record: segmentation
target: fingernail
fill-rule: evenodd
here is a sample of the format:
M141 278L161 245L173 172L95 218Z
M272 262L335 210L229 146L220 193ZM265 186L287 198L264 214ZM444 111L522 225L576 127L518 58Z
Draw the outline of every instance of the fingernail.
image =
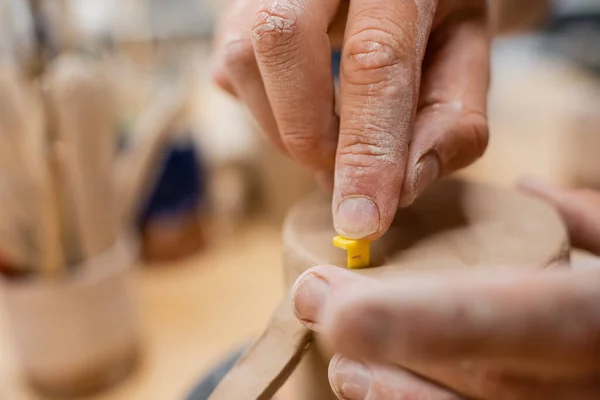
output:
M417 167L417 179L415 193L415 197L420 196L430 184L434 182L438 177L440 172L439 169L439 163L437 157L434 153L428 153L419 163Z
M380 224L380 215L378 207L373 200L362 196L352 196L344 199L340 204L335 214L334 223L336 231L341 235L351 239L361 239L378 231Z
M311 272L309 272L300 276L293 286L291 295L292 301L292 307L297 317L307 325L313 329L316 325L319 314L322 307L330 290L328 282L323 278Z
M403 190L399 205L401 207L408 207L424 192L426 188L438 178L440 173L439 164L437 157L434 153L429 152L421 159L415 167L414 177Z
M371 372L367 365L342 357L340 357L332 363L329 374L331 385L338 397L349 400L363 400L367 398L370 389L372 378Z

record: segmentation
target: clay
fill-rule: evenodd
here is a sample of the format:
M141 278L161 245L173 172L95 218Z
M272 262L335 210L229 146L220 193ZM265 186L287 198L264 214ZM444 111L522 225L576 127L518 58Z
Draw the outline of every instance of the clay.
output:
M518 192L456 180L444 180L435 185L410 208L399 210L389 231L380 239L371 244L372 268L358 271L361 273L380 276L400 270L412 269L411 264L417 262L421 268L470 268L479 267L520 268L541 268L566 255L568 248L567 234L561 219L550 206ZM328 264L344 266L346 261L346 253L332 245L332 238L337 234L333 228L329 196L317 194L301 203L291 210L286 221L283 232L287 283L290 287L298 276L313 265Z
M455 180L439 181L411 207L399 211L391 228L382 238L371 245L372 267L356 272L382 278L415 270L494 268L498 270L515 268L540 269L568 260L569 243L565 227L556 212L548 205L519 193ZM289 212L284 228L284 269L288 289L302 272L315 265L324 264L345 266L346 256L344 251L333 246L332 239L336 234L333 228L330 196L317 194L300 203ZM284 369L289 373L290 359L306 350L306 342L296 340L302 331L290 316L289 305L284 302L263 336L241 362L241 366L256 365L255 369L236 367L223 382L234 388L233 379L240 387L274 382ZM292 377L296 385L294 400L336 399L329 387L327 376L327 364L332 352L321 347L316 336L314 345L310 347ZM439 372L410 365L414 370L460 391L464 388L460 382L454 382L443 367ZM219 399L233 400L266 398L249 391L237 391ZM278 340L265 339L276 335ZM278 363L281 369L271 368ZM288 340L281 340L281 336L287 336ZM262 361L267 368L260 368Z

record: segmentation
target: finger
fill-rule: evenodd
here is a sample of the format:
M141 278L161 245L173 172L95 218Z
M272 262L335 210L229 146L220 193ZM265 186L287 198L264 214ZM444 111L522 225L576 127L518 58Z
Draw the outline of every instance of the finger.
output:
M340 134L337 152L333 206L335 228L341 235L351 238L377 238L387 230L396 213L402 185L418 96L421 64L429 32L435 11L435 0L422 1L406 0L388 1L366 0L350 2L350 6L342 55L340 80L341 94L341 117Z
M211 73L212 79L217 85L219 87L230 95L236 98L239 98L232 85L223 67L219 64L215 64L213 68Z
M417 374L399 366L356 361L337 354L330 362L329 379L333 390L340 399L376 399L380 400L399 399L443 400L450 399L476 398L490 400L520 400L543 399L551 400L596 399L600 397L600 385L597 378L577 380L549 380L517 376L483 369L464 368L460 366L435 365L421 366ZM443 383L436 383L431 380Z
M400 199L400 206L408 206L424 191L427 186L441 176L446 175L470 164L483 154L488 142L488 132L486 109L490 64L490 35L488 27L485 0L471 0L469 6L465 6L464 2L454 2L453 8L442 16L430 39L424 62L424 71L415 126L415 131L409 150L407 169Z
M468 396L490 400L511 398L516 400L537 398L554 399L569 399L577 393L577 398L586 399L596 398L600 392L597 378L587 379L577 375L575 380L570 377L583 371L570 371L566 374L555 373L551 374L536 367L528 371L534 378L505 373L506 367L469 360L469 353L455 357L403 357L402 365L418 373ZM361 335L362 325L370 323L369 313L355 307L351 310L339 308L349 318L354 318L351 323L338 326L338 336L332 338L329 329L334 324L326 322L331 319L331 313L324 315L325 303L335 303L341 288L345 288L360 303L366 301L363 291L371 291L373 286L378 286L373 290L381 290L380 284L372 279L338 267L326 266L318 266L304 273L296 282L292 291L292 304L297 316L311 327L325 336L325 340L333 344L333 348L338 351L351 350L344 354L361 359L369 359L373 354L372 348L379 345ZM456 327L448 324L428 327L424 330L444 341L444 336L437 333L443 333L447 329ZM413 321L407 318L403 323L409 328ZM510 324L511 319L507 319L501 323ZM394 285L397 291L404 287ZM447 277L441 277L439 281L444 281ZM413 277L411 283L419 277ZM440 326L444 326L445 330L440 330ZM414 335L421 335L422 330ZM545 375L549 378L539 378Z
M561 189L534 179L526 179L519 183L520 188L529 193L544 200L554 206L561 215L567 226L572 242L575 246L600 255L600 193L590 190L579 190L571 191Z
M463 398L405 370L395 366L379 364L367 364L337 355L331 360L329 368L329 378L331 386L339 399L354 400L376 399L381 400L411 399L430 400L455 400Z
M291 306L294 311L297 318L314 330L319 330L316 324L319 323L324 304L331 292L332 287L336 287L340 285L356 283L359 278L356 274L343 268L332 266L319 266L305 271L295 282L291 290Z
M417 362L409 364L407 368L439 385L469 398L492 400L499 400L562 399L566 400L575 399L597 399L600 394L600 379L597 374L588 376L558 375L547 376L534 372L530 374L523 374L504 368L492 368L481 363L464 360L459 362L443 363L438 362L422 363Z
M282 151L287 152L279 135L279 131L265 90L264 85L257 63L251 38L251 30L254 23L254 17L258 8L258 2L254 0L239 0L233 6L227 17L223 19L218 46L215 65L213 71L213 76L220 87L238 97L247 107L270 142Z
M232 86L223 61L223 54L224 42L227 37L233 21L237 18L236 13L241 0L232 0L228 2L229 10L219 21L214 32L213 49L213 53L211 57L211 73L214 83L232 96L237 97L237 95Z
M314 170L333 170L334 158L337 141L338 119L334 112L334 95L331 65L331 52L327 31L337 12L339 0L322 1L318 0L263 0L252 33L255 54L283 143L291 155L298 161Z
M568 272L557 270L545 272L463 273L438 272L434 275L410 275L384 283L362 277L336 267L316 267L302 275L294 286L293 303L297 316L304 321L311 321L312 325L336 351L349 357L407 365L407 363L450 362L466 359L480 360L486 363L526 371L532 370L550 375L570 371L598 371L600 355L600 276L596 271Z

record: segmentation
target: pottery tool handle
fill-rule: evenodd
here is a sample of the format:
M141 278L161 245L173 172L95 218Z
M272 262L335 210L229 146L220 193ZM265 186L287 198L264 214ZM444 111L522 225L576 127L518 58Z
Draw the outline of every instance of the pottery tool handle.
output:
M94 61L85 58L67 55L60 57L51 66L45 84L56 124L56 131L68 170L64 171L67 179L69 193L73 200L75 211L77 229L81 244L81 258L95 257L114 243L116 236L116 224L113 201L112 168L116 151L116 99L111 83L102 67Z
M158 99L143 112L132 132L133 143L130 151L117 160L114 173L119 201L118 208L118 222L126 226L133 221L140 201L148 192L152 176L152 171L156 171L161 152L174 133L172 126L184 108L186 101L186 91L184 87L177 85L174 87L167 89L159 95Z
M37 161L34 172L37 192L39 194L36 205L37 214L39 218L37 230L37 236L41 252L39 264L45 273L53 273L62 271L66 264L62 236L64 228L60 214L59 196L57 179L51 153L51 144L47 132L44 101L39 90L34 93L35 97L32 102L31 115L31 121L32 125L30 129L33 156Z
M312 332L297 320L291 308L289 299L287 296L279 305L262 335L253 345L237 362L212 393L208 400L270 400L277 392L293 372L312 343Z
M11 203L10 212L18 219L21 226L34 227L35 218L31 213L34 193L31 193L31 161L27 152L27 128L26 123L29 116L25 114L27 106L19 80L15 70L9 67L0 69L0 177L4 197Z
M33 259L31 252L26 243L22 234L22 225L21 227L14 211L13 199L8 196L10 188L0 182L0 203L2 207L0 211L0 257L2 262L12 267L21 268L26 266L29 267L32 263Z
M28 267L42 268L46 272L56 272L63 264L56 210L51 196L52 184L48 170L47 149L48 142L46 137L42 103L38 92L15 70L5 66L0 72L0 92L2 96L0 103L0 129L2 140L0 162L4 181L4 195L11 196L4 201L4 212L11 213L11 208L20 215L10 229L22 241L25 236L26 242L18 247L27 250ZM23 262L22 256L16 262Z
M22 88L28 95L27 107L23 110L27 123L27 150L29 155L32 184L36 195L33 213L36 217L35 232L35 239L41 252L35 264L45 273L53 274L62 270L65 264L61 235L62 229L60 218L55 176L50 158L50 143L47 133L45 106L39 87Z

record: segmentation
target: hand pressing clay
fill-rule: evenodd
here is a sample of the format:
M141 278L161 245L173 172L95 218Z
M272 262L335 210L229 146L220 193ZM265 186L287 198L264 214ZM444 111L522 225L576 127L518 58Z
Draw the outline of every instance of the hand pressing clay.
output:
M392 227L382 238L371 244L371 266L355 272L383 279L391 275L429 269L467 269L496 268L501 275L502 270L514 268L529 269L541 269L555 265L564 265L568 258L569 245L566 231L560 218L550 206L519 193L482 185L454 180L443 180L432 187L411 208L399 210ZM336 399L328 384L327 363L331 355L308 330L295 319L287 297L282 302L266 330L251 349L238 362L213 393L210 400L241 400L270 399L290 375L294 386L294 400ZM289 212L284 228L284 268L288 289L302 272L315 265L330 264L345 267L347 260L345 251L333 246L332 239L337 234L333 229L330 198L322 194L317 194L300 203ZM460 391L460 382L453 382L442 374L439 378L441 382Z

